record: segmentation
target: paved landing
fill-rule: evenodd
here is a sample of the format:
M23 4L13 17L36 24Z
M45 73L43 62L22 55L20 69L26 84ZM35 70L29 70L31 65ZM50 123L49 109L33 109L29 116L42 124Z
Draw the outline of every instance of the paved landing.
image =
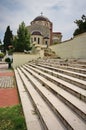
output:
M6 107L16 105L19 103L19 99L17 90L16 85L14 74L14 71L12 69L8 69L8 64L2 63L0 63L0 107Z
M0 89L0 107L6 107L15 105L19 104L19 102L17 90L16 88L8 88L6 89Z
M2 76L4 77L0 77L0 88L14 88L15 86L14 78L9 76Z
M3 63L1 64L0 65L0 88L14 88L15 87L15 83L14 74L13 70L9 69L8 68L8 64Z

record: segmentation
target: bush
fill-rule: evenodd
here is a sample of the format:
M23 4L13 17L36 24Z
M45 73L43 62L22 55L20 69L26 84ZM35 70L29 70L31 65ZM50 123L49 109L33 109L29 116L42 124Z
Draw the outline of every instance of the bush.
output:
M6 62L10 63L11 61L11 59L10 58L6 58L5 61Z
M13 49L10 49L8 52L9 55L13 55Z
M1 52L0 54L0 58L3 58L4 57L4 53Z
M10 63L12 63L14 61L8 57L5 59L5 62Z

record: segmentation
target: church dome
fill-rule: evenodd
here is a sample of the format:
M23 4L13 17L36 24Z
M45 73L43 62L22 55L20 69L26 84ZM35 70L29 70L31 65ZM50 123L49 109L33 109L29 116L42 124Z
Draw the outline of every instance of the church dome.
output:
M39 31L35 31L31 33L33 34L31 35L42 35Z
M46 17L42 15L41 16L37 16L33 21L33 22L38 21L45 21L50 22L50 20Z

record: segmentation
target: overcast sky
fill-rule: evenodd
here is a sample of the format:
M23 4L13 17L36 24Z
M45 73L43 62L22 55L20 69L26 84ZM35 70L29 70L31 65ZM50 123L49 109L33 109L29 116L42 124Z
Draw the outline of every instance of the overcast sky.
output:
M86 0L0 0L0 39L3 41L4 34L8 25L9 25L14 35L16 34L18 28L22 21L24 21L26 26L30 25L30 22L36 17L42 14L40 13L43 12L43 15L49 18L50 21L53 22L53 31L57 32L61 32L63 36L62 41L69 39L74 36L73 35L74 30L77 28L76 24L73 22L77 19L80 19L83 14L86 15Z

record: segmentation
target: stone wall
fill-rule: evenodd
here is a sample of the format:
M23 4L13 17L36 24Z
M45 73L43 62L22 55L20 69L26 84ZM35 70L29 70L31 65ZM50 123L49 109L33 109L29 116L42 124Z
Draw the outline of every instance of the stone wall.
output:
M82 33L84 34L81 34L77 36L74 37L74 38L67 41L65 41L59 44L50 46L50 47L54 52L55 50L55 54L56 53L58 57L65 58L83 58L84 59L85 58L86 60L86 33Z

